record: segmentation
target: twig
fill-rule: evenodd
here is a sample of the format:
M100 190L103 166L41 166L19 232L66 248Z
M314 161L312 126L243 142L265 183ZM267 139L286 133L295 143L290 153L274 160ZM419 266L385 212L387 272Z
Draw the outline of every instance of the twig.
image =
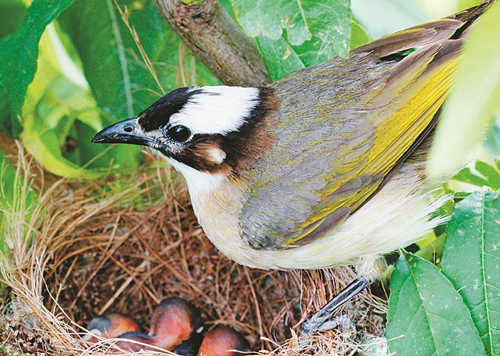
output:
M225 84L239 86L261 86L269 83L266 70L257 47L253 41L247 37L227 13L217 0L206 0L199 4L185 4L179 0L155 0L160 12L173 30L197 57Z

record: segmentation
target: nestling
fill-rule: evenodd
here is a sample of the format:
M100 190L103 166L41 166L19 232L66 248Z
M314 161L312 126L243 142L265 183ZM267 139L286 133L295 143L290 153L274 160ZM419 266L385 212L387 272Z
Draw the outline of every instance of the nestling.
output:
M247 340L238 332L232 328L227 326L218 326L205 335L202 342L197 355L200 356L243 356L251 350Z
M155 309L151 318L151 326L149 334L135 331L128 332L118 336L118 338L123 340L116 342L116 346L124 350L136 351L145 350L157 350L162 349L176 352L176 348L191 338L198 335L202 332L203 318L197 308L182 298L171 297L163 300ZM177 352L179 355L184 353Z
M106 313L92 319L87 326L88 333L83 338L84 340L92 342L97 342L99 341L98 337L105 338L114 338L126 332L138 332L140 329L136 322L132 319L120 313Z
M167 94L137 116L106 128L93 138L93 142L139 144L156 150L185 177L195 212L207 236L227 256L244 265L265 269L317 269L354 264L359 278L302 328L307 334L319 328L335 309L378 277L381 268L380 257L384 254L415 242L444 220L429 217L447 198L434 198L431 191L434 187L425 181L424 168L429 136L438 120L441 106L447 96L467 30L491 2L487 1L477 7L444 19L427 23L394 34L355 49L347 59L337 58L309 67L262 88L221 87L193 87L177 89Z

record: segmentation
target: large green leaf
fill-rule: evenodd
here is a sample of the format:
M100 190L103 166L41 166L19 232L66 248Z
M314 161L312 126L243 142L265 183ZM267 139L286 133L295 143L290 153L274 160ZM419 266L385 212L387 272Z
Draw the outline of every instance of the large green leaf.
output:
M26 7L22 0L0 0L0 38L13 33L18 30L26 13Z
M348 55L352 21L349 0L330 0L319 3L309 0L286 0L263 2L257 2L238 0L229 0L233 6L236 19L247 35L256 38L257 44L269 74L270 80L274 81L303 68L325 61L339 55L344 56ZM360 26L354 26L353 35L357 43L363 42L366 35Z
M25 148L42 164L46 170L56 174L81 178L94 177L99 173L81 169L83 165L93 168L108 168L113 157L109 154L99 155L99 150L91 150L97 145L91 145L89 135L80 137L74 128L79 122L83 122L92 127L94 133L102 127L98 109L88 90L77 85L63 74L63 62L52 38L46 31L39 42L38 68L33 81L28 88L23 109L23 131L20 136ZM49 32L55 30L50 24ZM85 160L80 159L83 153ZM88 164L91 159L92 163Z
M16 137L21 132L21 125L18 119L23 105L28 85L32 82L37 68L38 44L42 34L48 24L56 18L60 12L69 6L74 0L34 0L27 12L21 28L14 34L0 40L0 130L12 137Z
M32 110L25 112L24 127L21 138L27 150L41 162L45 169L55 174L82 178L95 176L97 172L90 172L87 168L109 168L115 152L119 147L106 147L106 154L102 154L103 147L91 143L92 136L103 127L99 118L100 113L88 91L77 86L61 74L57 75L42 88L43 94ZM87 170L81 170L84 165Z
M458 69L454 88L444 106L442 117L438 125L428 165L429 175L434 178L440 178L454 172L459 168L475 146L482 141L487 128L493 121L500 107L500 32L498 26L500 22L500 3L496 2L478 21L476 27L471 30L463 49L463 58Z
M285 40L292 46L301 46L305 41L322 42L321 46L334 47L337 54L346 56L349 48L349 39L351 20L349 0L327 0L320 2L309 0L250 1L246 0L230 0L232 4L238 22L248 36L253 37L262 36L274 40L280 39L285 28L286 32Z
M65 177L84 178L96 178L103 175L96 171L85 170L80 166L63 157L62 155L58 137L53 130L51 130L41 118L35 115L26 116L24 129L21 135L21 138L27 150L35 156L37 160L45 169L54 174Z
M257 44L260 51L270 79L273 82L287 75L295 72L301 69L305 68L305 66L291 45L283 38L276 40L272 40L263 36L259 36L257 39Z
M475 328L470 314L462 299L451 283L433 264L414 255L406 255L399 258L391 283L391 293L389 301L388 323L386 331L386 336L389 341L390 352L401 356L408 355L426 356L435 355L476 356L485 355L484 347Z
M313 36L311 40L305 41L301 46L292 46L286 39L286 30L278 40L273 40L267 37L261 35L256 38L258 47L268 71L269 77L272 82L301 69L330 59L340 54L338 46L331 43L322 41L319 37ZM354 21L352 21L350 45L352 49L369 41L368 36L362 27Z
M500 246L500 199L497 192L476 192L457 204L456 209L447 228L447 236L442 259L442 271L451 281L471 312L473 320L477 328L488 353L492 355L500 354Z

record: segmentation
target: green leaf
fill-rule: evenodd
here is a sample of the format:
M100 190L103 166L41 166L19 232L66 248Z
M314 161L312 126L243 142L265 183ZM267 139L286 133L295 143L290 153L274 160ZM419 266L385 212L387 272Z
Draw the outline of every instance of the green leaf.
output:
M261 52L271 83L285 76L304 68L304 65L291 46L282 38L275 41L263 36L260 36L256 39L259 50Z
M470 311L474 322L481 338L489 354L496 355L500 354L500 276L498 272L500 268L500 199L497 192L481 192L476 192L457 204L455 212L447 226L447 234L442 261L442 272L448 277L459 292Z
M80 122L84 122L93 128L93 133L103 128L99 115L100 112L88 90L80 87L63 74L61 63L50 36L46 32L42 37L39 44L38 70L33 81L28 88L25 104L23 108L24 128L21 137L28 152L37 157L47 171L66 176L79 177L86 177L88 173L80 168L87 163L89 168L109 168L113 158L113 154L99 154L102 150L91 144L89 135L80 135L75 128ZM94 177L97 172L91 172L90 177Z
M417 244L421 247L415 254L424 259L431 262L435 261L441 257L443 252L445 237L446 239L446 234L444 233L438 237L434 240L428 244L422 247L420 243Z
M12 204L14 197L14 186L16 171L14 167L4 156L0 151L0 192L0 208L6 209L8 204Z
M0 82L0 130L12 137L17 137L22 129L18 117L22 108L28 85L32 82L37 68L38 43L46 26L57 17L59 13L70 5L74 0L34 0L27 12L21 28L14 34L0 40Z
M455 86L444 106L443 115L439 122L429 158L428 171L431 178L441 178L458 169L474 147L482 141L487 128L491 125L500 107L500 45L500 32L497 27L500 22L500 3L497 2L479 19L475 27L471 30L463 49L463 57L458 68Z
M71 7L60 16L59 21L61 27L71 38L79 54L83 64L85 75L99 106L109 113L114 120L120 120L132 117L138 112L150 105L162 92L143 63L134 40L115 6L113 0L93 1L77 0ZM165 36L158 12L151 2L141 1L134 7L132 1L119 1L120 6L128 6L131 12L130 21L139 34L142 45L152 60L156 59L159 52L164 49ZM92 26L87 25L92 22Z
M450 179L474 185L480 187L487 186L494 190L500 190L500 173L499 168L478 160L475 164L475 173L468 167L464 168L457 174Z
M317 63L323 62L333 58L339 55L344 55L344 44L340 44L334 41L325 41L314 35L311 40L305 42L299 46L292 46L293 50L300 59L303 64L307 67L311 66ZM366 43L369 41L369 37L363 28L353 20L351 24L350 43L350 48L354 48Z
M300 46L306 41L312 40L315 36L321 41L337 47L338 54L346 56L349 48L348 43L351 23L350 6L350 0L325 0L320 3L312 0L288 0L264 1L230 0L232 4L238 22L248 36L253 37L262 36L274 40L280 39L285 28L286 32L286 41L293 46Z
M500 188L500 172L492 166L484 162L478 160L475 165L475 169L487 180L487 185L493 189L494 190L499 190Z
M322 41L318 36L313 36L311 40L305 42L301 45L292 47L294 51L298 56L303 64L307 67L333 58L338 55L343 55L343 46L345 43L341 45L330 42Z
M273 82L279 79L306 67L331 59L338 55L340 50L339 46L336 43L326 42L314 35L311 40L305 41L301 46L292 46L286 39L286 30L278 40L272 40L267 37L261 35L256 38L257 44L267 69L271 82ZM351 35L351 45L358 46L367 42L369 39L365 31L360 25L353 21Z
M358 47L369 42L370 38L368 34L361 24L360 24L355 20L353 20L351 30L350 45L350 49L353 49Z
M44 121L38 117L34 116L27 116L25 120L25 127L21 135L21 138L28 152L34 155L37 160L45 169L54 174L65 177L94 179L102 175L100 171L86 170L62 156L58 138L55 134L54 131L47 127Z
M17 31L21 25L24 17L26 13L26 7L22 0L0 0L0 38L4 37Z
M462 299L449 280L439 272L438 268L431 263L414 255L406 255L399 258L391 283L391 292L389 302L388 323L386 331L386 337L389 341L390 352L399 355L416 355L420 356L437 355L465 355L486 355L483 345L474 326L469 312Z
M470 168L466 167L467 168L464 168L458 173L454 176L451 178L454 180L474 185L480 187L487 186L488 184L486 180L484 178L477 175L472 172Z

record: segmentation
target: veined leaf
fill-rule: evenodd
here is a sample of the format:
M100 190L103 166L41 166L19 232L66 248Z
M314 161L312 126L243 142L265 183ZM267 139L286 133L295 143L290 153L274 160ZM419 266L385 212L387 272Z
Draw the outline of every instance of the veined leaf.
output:
M278 40L273 40L261 35L256 38L257 44L267 69L271 82L273 82L285 76L304 68L333 58L339 54L337 45L327 42L322 41L319 37L313 36L311 40L305 42L299 46L293 46L286 41L286 30ZM352 22L351 45L357 46L366 43L369 39L363 28L354 21Z
M256 38L259 51L260 51L269 75L271 82L273 82L285 76L295 72L305 67L291 45L287 41L282 38L276 40L272 40L264 36L260 36Z
M489 355L500 355L500 293L500 200L498 192L484 192L480 191L472 194L458 204L447 228L447 234L442 261L442 271L451 281L471 312L473 320Z
M467 356L474 355L486 355L483 345L475 328L470 314L462 299L449 280L441 273L435 265L414 255L408 255L399 257L391 283L391 293L389 301L388 323L386 331L386 336L389 341L390 352L399 355L416 355L420 356L441 355Z
M474 185L480 187L485 186L487 185L487 181L482 177L478 176L478 175L473 173L470 168L466 167L461 170L454 176L451 178L454 180Z
M285 39L291 46L298 46L317 37L320 41L337 47L337 53L346 57L349 47L349 37L351 21L350 6L350 0L328 0L320 2L309 0L250 1L246 0L230 0L238 22L248 36L253 37L262 36L274 40L280 39L285 28L287 34Z
M464 168L451 179L470 184L480 187L486 186L491 188L494 190L500 190L500 174L499 167L492 166L487 163L478 160L475 164L475 173L468 167ZM498 165L498 160L496 160L496 161Z
M500 32L497 27L500 22L500 3L493 3L477 22L476 26L472 29L464 45L463 56L457 71L457 76L454 88L444 106L442 117L439 122L429 157L428 172L431 178L442 178L457 170L462 164L473 148L481 142L488 127L492 124L496 114L500 108L500 45Z
M60 12L69 6L74 0L34 0L27 12L21 28L14 34L0 40L0 82L0 130L13 138L18 136L21 130L21 125L18 119L23 105L28 85L32 82L37 68L38 44L42 34L48 24L56 18Z
M310 40L305 42L301 45L292 47L306 68L317 63L323 62L339 55L344 55L344 47L347 43L340 44L334 41L323 41L319 36L313 36ZM349 44L349 49L357 47L368 42L369 38L367 34L361 26L352 19Z

